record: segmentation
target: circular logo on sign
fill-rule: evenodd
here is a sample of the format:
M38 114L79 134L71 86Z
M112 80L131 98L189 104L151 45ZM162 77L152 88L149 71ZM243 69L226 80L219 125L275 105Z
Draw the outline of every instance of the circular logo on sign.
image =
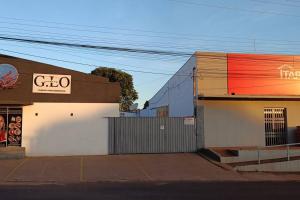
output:
M9 64L0 64L0 88L4 89L5 88L12 88L15 84L17 81L19 75L17 69L13 66Z

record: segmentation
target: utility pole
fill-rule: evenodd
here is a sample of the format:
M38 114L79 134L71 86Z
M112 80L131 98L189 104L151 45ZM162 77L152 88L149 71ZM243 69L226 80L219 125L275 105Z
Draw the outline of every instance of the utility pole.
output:
M196 116L197 111L197 107L198 91L198 78L197 74L198 74L197 70L197 66L196 65L193 69L193 79L194 95L194 107L195 111L194 115Z

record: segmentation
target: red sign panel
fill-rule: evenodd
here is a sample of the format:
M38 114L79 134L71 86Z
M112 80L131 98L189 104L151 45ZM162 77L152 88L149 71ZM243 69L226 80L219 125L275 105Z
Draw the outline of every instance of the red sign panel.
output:
M265 55L241 54L228 54L228 94L245 95L300 95L300 56Z

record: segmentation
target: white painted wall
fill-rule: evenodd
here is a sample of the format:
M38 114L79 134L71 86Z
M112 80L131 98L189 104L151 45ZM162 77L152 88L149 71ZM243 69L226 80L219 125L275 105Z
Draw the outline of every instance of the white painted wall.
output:
M106 117L119 117L119 104L115 103L35 103L32 105L23 107L23 127L22 146L26 148L26 156L56 156L79 155L104 155L108 154L108 120ZM38 112L38 116L34 115ZM73 116L69 115L73 112Z
M192 56L168 81L149 101L149 106L147 109L141 110L140 115L141 117L145 117L149 116L152 117L156 116L156 108L163 106L169 106L169 117L188 116L193 116L194 112L194 105L193 101L194 101L193 73L193 69L196 65L196 60L194 56Z

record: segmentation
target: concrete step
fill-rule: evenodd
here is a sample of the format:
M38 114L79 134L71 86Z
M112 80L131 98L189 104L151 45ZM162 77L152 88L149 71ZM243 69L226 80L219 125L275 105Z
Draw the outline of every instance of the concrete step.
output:
M9 146L11 147L1 147L0 150L0 159L20 159L25 158L25 147L15 147Z
M257 148L251 147L253 148L249 147L247 148L210 148L206 149L206 150L211 157L213 157L218 161L222 163L232 163L253 162L257 162L259 157L260 160L264 160L277 159L286 158L289 153L290 158L291 157L296 157L300 156L300 148L298 147L291 147L288 154L287 149L283 148L268 148L260 149L258 152Z
M249 172L253 171L266 172L300 172L300 156L296 156L298 157L292 157L288 160L285 158L274 159L262 160L260 163L252 161L253 162L247 162L235 163L229 164L237 171L245 171Z
M253 161L239 162L233 163L229 163L229 165L233 167L244 166L250 165L263 164L270 163L283 162L296 160L300 160L300 156L294 156L296 157L291 157L288 159L287 157L271 159L266 159L258 161L259 160Z

